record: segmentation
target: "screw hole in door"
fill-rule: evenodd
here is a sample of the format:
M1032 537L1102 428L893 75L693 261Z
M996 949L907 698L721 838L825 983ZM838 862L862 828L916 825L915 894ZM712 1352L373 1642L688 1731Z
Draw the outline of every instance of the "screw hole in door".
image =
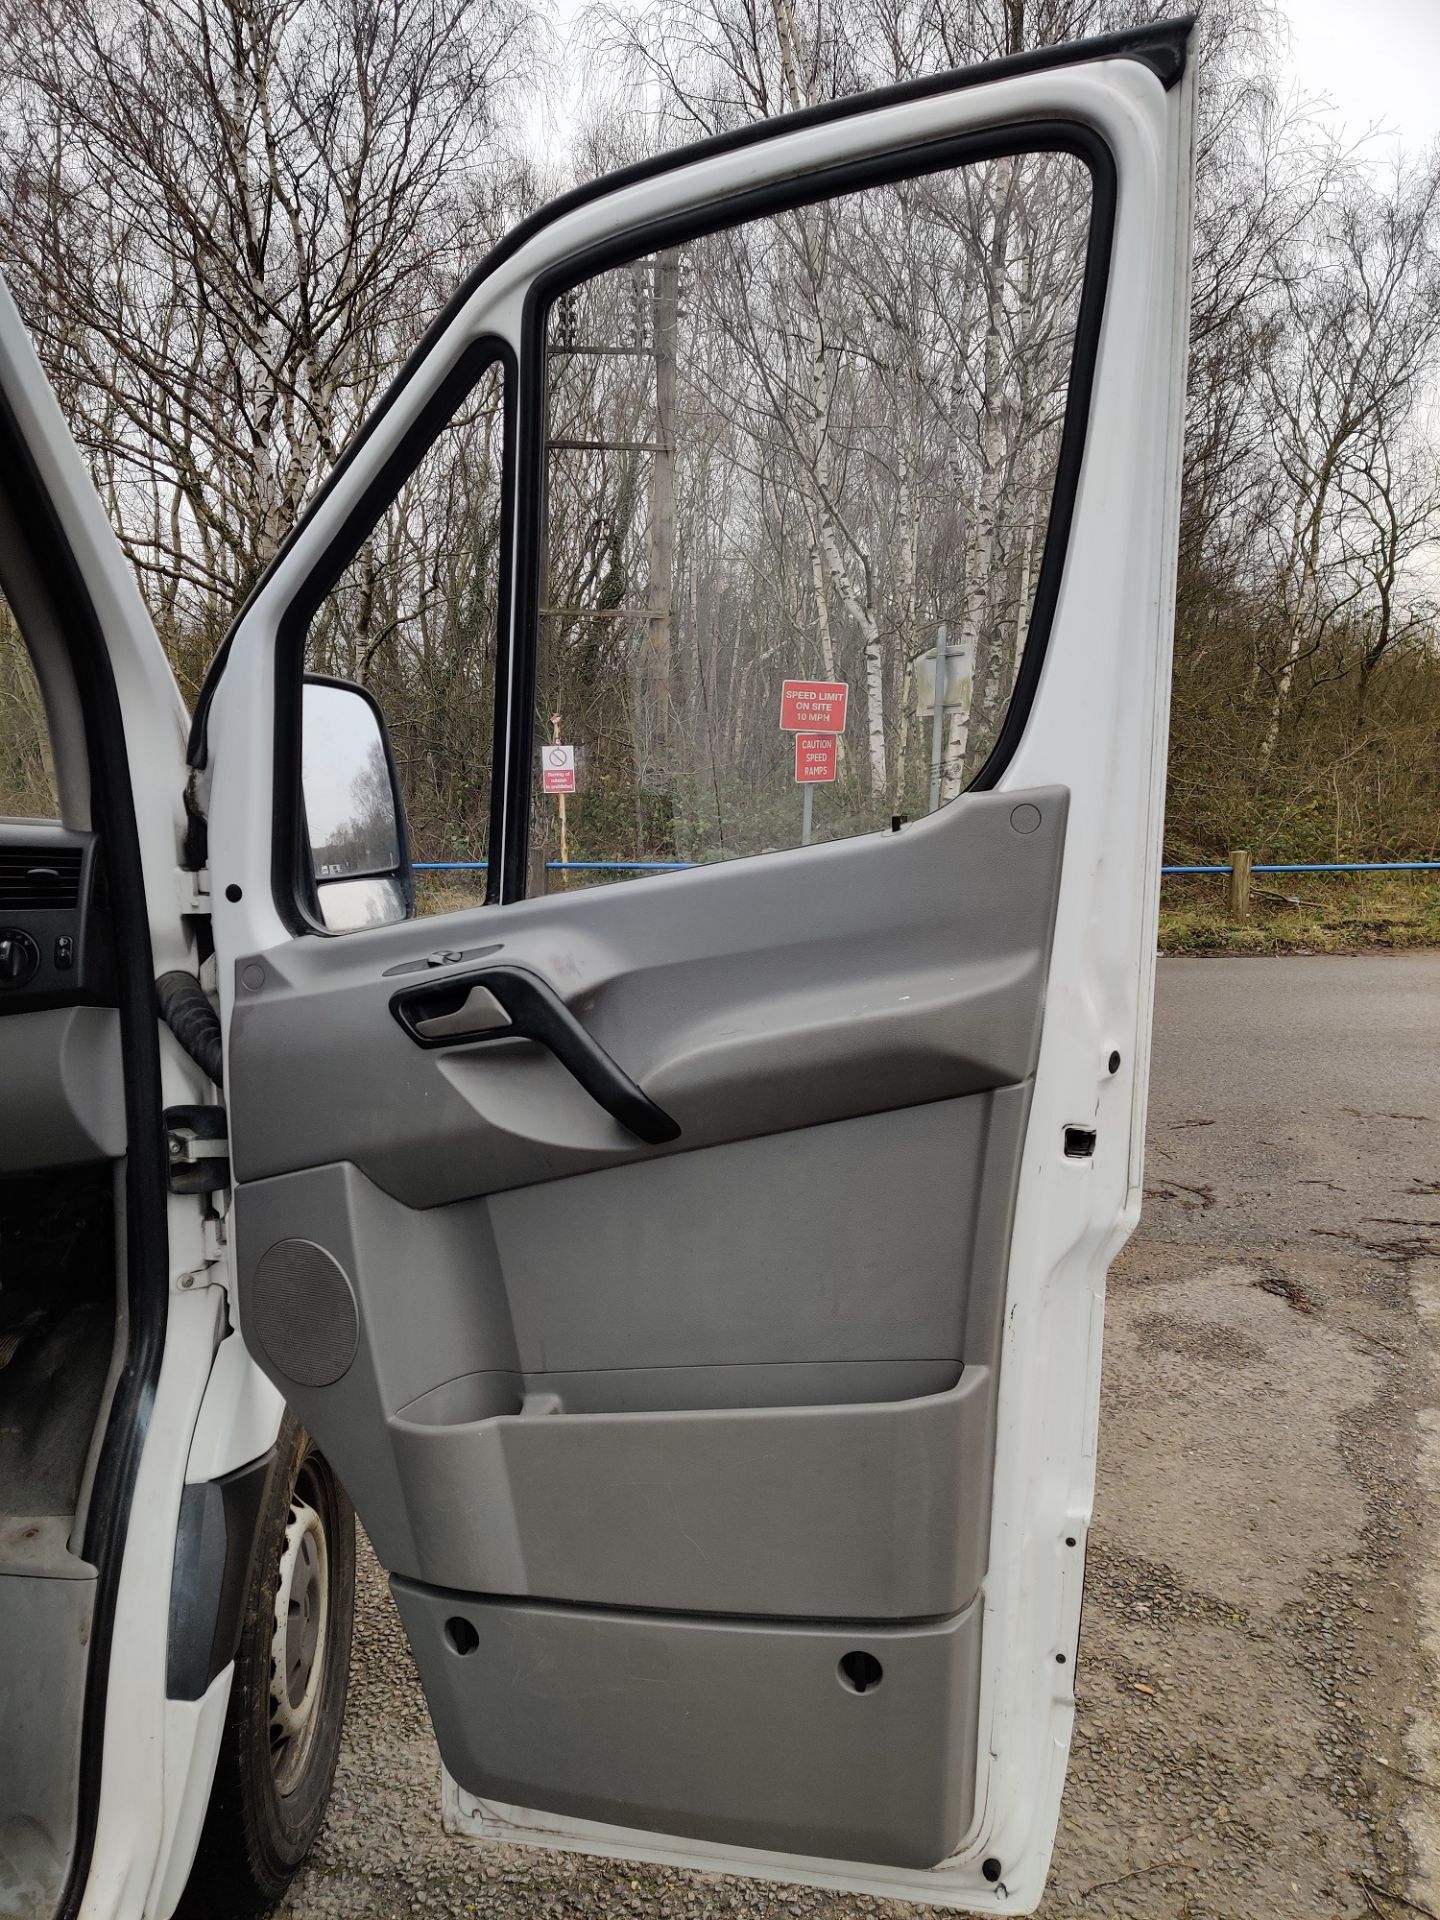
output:
M448 1643L457 1654L467 1655L475 1651L479 1643L478 1631L470 1621L460 1616L453 1616L446 1621L444 1631Z
M874 1690L880 1683L883 1677L883 1666L873 1655L863 1650L855 1650L841 1657L838 1666L839 1676L843 1685L850 1691L861 1695Z

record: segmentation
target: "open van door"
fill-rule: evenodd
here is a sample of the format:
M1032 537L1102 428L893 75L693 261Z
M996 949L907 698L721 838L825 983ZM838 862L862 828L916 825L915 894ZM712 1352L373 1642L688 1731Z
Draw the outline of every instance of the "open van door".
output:
M452 1820L479 1834L1010 1912L1040 1898L1068 1752L1096 1428L1105 1270L1138 1218L1160 851L1186 337L1193 81L1187 23L1024 57L840 102L672 153L568 195L519 228L461 289L253 597L197 723L227 1055L241 1332L343 1479L391 1581L438 1732ZM493 697L494 734L453 748L484 836L486 898L417 921L394 768L421 841L437 771L426 715L457 696L436 661ZM464 496L450 598L409 558L431 517ZM303 676L363 677L382 710L397 647L415 703L377 715Z

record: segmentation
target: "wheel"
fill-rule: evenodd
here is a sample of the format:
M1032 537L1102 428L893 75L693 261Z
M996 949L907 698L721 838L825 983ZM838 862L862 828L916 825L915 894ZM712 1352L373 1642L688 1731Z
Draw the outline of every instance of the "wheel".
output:
M177 1913L185 1920L234 1920L265 1913L280 1900L318 1834L333 1783L347 1691L355 1586L354 1510L328 1464L303 1429L287 1414L281 1431L247 1599L232 1689L211 1798L194 1865Z

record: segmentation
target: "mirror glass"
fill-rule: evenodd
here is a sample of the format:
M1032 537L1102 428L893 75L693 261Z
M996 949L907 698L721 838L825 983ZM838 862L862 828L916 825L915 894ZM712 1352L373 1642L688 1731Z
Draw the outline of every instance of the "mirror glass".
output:
M320 883L317 888L322 917L325 925L331 931L341 932L389 924L409 917L403 887L398 879L388 876L333 880Z
M326 925L338 931L379 924L405 917L406 902L398 871L402 865L397 805L382 732L375 710L357 688L306 680L304 689L302 766L304 801L316 884Z

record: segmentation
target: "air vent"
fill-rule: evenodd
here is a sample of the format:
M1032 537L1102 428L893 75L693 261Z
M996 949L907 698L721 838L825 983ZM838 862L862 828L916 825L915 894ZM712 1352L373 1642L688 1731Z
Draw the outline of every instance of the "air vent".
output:
M78 847L20 847L0 845L0 915L40 909L73 909L78 905L83 850Z

